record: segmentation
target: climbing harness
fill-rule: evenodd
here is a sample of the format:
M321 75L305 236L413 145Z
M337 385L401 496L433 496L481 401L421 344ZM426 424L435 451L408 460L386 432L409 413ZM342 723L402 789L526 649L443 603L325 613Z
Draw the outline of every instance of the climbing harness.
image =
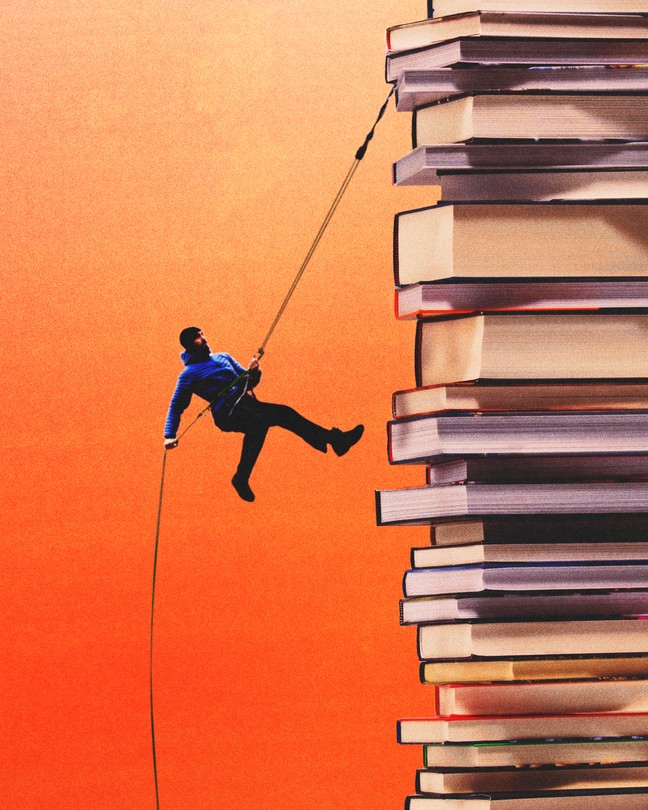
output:
M379 111L373 126L356 152L354 160L335 197L261 345L255 354L249 368L239 375L218 393L217 397L201 410L176 438L176 445L206 412L244 381L243 396L247 390L249 374L257 366L252 364L261 360L265 352L265 348L281 318L330 222L360 162L365 155L370 141L373 139L376 127L386 111L389 102L397 87L394 83ZM155 537L153 567L149 658L149 676L150 720L153 769L155 790L156 808L160 810L154 715L153 664L154 622L157 566L167 455L169 449L165 446L161 474ZM235 406L240 400L240 396L236 401Z

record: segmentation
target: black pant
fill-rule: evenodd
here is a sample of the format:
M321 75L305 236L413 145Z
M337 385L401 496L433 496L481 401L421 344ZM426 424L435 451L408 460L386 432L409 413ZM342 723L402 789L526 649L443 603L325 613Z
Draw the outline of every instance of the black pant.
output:
M247 480L255 464L263 446L269 428L277 425L294 433L320 452L326 452L330 435L329 431L303 417L295 410L285 405L262 402L247 394L240 401L230 415L226 404L212 414L214 421L218 428L225 432L239 432L244 434L241 456L236 475Z

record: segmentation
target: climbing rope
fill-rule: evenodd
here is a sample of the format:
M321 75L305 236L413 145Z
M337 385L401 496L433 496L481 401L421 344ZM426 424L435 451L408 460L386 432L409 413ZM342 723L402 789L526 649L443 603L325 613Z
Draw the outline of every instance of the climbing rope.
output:
M364 157L377 125L383 116L397 86L393 85L379 111L373 126L356 152L354 160L335 197L262 343L255 354L249 368L239 375L218 393L217 397L201 410L176 438L176 444L194 426L201 417L240 383L249 376L255 361L260 361L265 352L265 348L282 316L349 185L360 162ZM156 809L160 810L154 714L153 668L154 617L158 554L166 467L168 449L165 446L161 474L155 538L153 568L150 632L149 677L150 719L153 767L155 789Z

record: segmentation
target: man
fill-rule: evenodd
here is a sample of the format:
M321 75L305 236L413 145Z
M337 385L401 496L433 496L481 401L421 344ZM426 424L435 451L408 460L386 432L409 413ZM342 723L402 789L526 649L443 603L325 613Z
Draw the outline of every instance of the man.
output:
M171 400L165 424L165 448L172 449L178 445L176 437L182 414L189 404L194 393L212 403L211 411L215 423L221 431L243 433L244 437L240 461L232 481L235 490L243 500L250 502L256 498L249 484L249 476L262 449L269 427L278 426L294 433L320 452L326 453L329 444L338 457L344 455L362 436L364 429L363 424L344 432L336 428L327 430L308 420L288 406L261 402L251 392L262 376L257 359L251 363L249 374L221 397L221 391L246 370L227 353L212 353L203 332L197 327L188 327L180 332L180 342L185 350L181 355L185 368L179 376L175 391Z

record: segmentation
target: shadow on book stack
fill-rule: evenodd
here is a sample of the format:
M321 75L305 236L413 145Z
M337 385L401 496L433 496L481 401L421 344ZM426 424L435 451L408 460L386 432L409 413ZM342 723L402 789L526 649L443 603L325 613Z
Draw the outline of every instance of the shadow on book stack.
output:
M401 623L416 626L421 679L431 689L431 717L399 721L399 742L423 746L423 766L405 806L410 810L615 810L648 807L648 17L648 0L483 0L435 0L425 20L389 29L386 79L397 84L397 109L413 113L413 150L393 166L397 185L441 185L440 204L398 214L393 227L397 317L417 319L414 387L395 393L387 437L391 464L421 464L427 475L423 486L375 493L379 525L429 525L431 545L414 549L404 578Z

